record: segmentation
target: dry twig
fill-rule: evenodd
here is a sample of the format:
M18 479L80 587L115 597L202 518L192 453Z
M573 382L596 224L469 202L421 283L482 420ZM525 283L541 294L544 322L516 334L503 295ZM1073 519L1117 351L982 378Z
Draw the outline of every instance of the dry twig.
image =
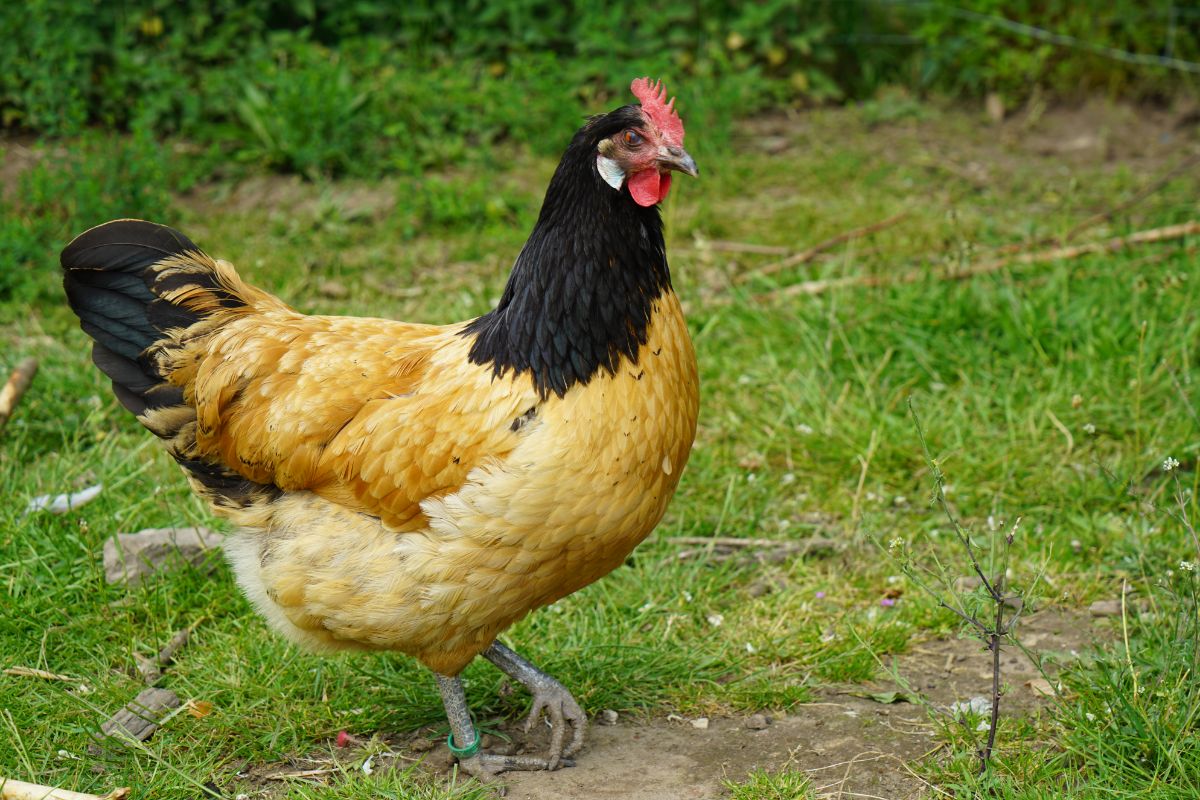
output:
M137 662L137 668L147 685L152 685L162 678L162 669L172 663L175 654L189 639L191 628L184 628L176 633L162 650L154 658L150 659L135 653L134 656Z
M904 211L876 223L844 232L823 241L801 252L779 261L768 264L756 270L737 276L734 280L738 283L744 282L753 277L769 275L811 261L819 255L840 244L871 235L894 225L907 218L908 212Z
M718 252L748 253L766 255L786 255L792 252L792 248L775 245L768 245L720 240L709 240L696 249L706 249Z
M680 550L675 558L683 560L697 556L706 556L715 561L725 561L737 554L748 561L776 563L795 555L805 555L830 552L837 548L837 542L823 537L811 537L792 541L767 539L743 539L728 537L673 537L666 540L672 544L683 545L697 548Z
M127 787L118 788L103 796L99 795L83 793L9 779L0 777L0 800L124 800L129 794L131 790Z
M1151 195L1159 191L1177 177L1195 168L1200 166L1200 152L1186 159L1181 163L1144 187L1128 199L1105 211L1094 215L1084 220L1072 228L1064 237L1064 241L1069 241L1085 229L1109 220L1121 212L1127 210Z
M1125 236L1084 244L1026 253L989 260L960 269L955 269L932 275L924 270L912 270L894 275L861 275L802 282L767 293L763 297L788 297L800 295L817 295L833 289L852 287L875 287L915 283L928 278L940 280L960 280L1001 271L1006 267L1072 259L1091 254L1123 250L1132 246L1173 240L1200 233L1200 221L1193 220L1175 225L1141 231Z
M13 666L3 670L4 674L20 677L29 677L68 682L74 682L77 680L70 676L54 673L39 669L20 666Z
M25 359L19 363L0 392L0 429L2 429L12 414L14 409L30 385L38 369L38 361L33 357Z

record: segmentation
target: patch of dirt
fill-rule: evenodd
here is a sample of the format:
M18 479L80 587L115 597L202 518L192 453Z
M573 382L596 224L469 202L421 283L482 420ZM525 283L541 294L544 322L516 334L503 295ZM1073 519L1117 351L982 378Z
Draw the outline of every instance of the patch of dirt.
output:
M549 800L553 798L628 798L632 800L694 800L725 797L722 781L740 782L756 767L773 771L786 766L808 772L818 796L841 797L867 796L900 800L933 794L910 766L935 749L936 727L921 707L907 703L884 704L858 695L902 690L891 679L864 686L848 685L824 691L819 701L799 706L761 731L747 728L748 717L712 720L706 730L697 730L687 721L656 720L643 724L594 725L589 732L589 741L574 767L547 774L528 773L506 776L510 799L519 800ZM950 639L925 642L897 660L897 670L906 683L939 710L974 697L989 696L992 678L990 656L975 639ZM1081 613L1052 610L1028 618L1018 630L1026 647L1060 662L1069 659L1100 637L1090 618ZM1041 674L1020 651L1002 650L1002 672L1007 690L1001 704L1002 714L1026 713L1046 704L1048 698L1037 689Z
M808 773L818 797L872 797L884 800L915 800L936 794L917 774L917 764L938 749L937 728L923 707L907 702L883 703L869 696L905 690L889 678L868 684L828 687L815 702L796 707L790 713L764 712L770 723L751 715L711 719L703 729L676 715L647 721L619 720L615 726L593 723L575 766L550 773L510 773L502 776L509 800L548 800L562 798L608 798L626 800L704 800L729 796L723 782L742 782L753 769L797 769ZM915 645L895 663L904 682L941 713L952 703L991 694L990 656L977 641L969 638L933 640ZM1107 638L1112 626L1078 611L1047 610L1024 620L1019 630L1024 644L1050 662L1065 663L1096 641ZM418 760L434 773L445 773L452 767L449 752L428 730L401 737L380 737L367 747L349 747L339 752L339 761L348 768L359 768L368 751L378 753L371 762L374 769L406 768ZM327 754L294 760L286 764L253 766L242 772L252 798L282 795L283 780L325 781L335 770ZM1005 691L1002 715L1031 713L1049 702L1038 671L1023 654L1006 648L1002 662ZM548 732L540 729L527 737L515 722L502 730L512 741L508 753L540 753L548 744ZM501 742L485 736L485 747L494 748Z
M589 731L589 742L573 767L550 773L521 773L504 776L512 800L547 800L554 798L621 798L625 800L695 800L727 796L723 781L740 782L754 769L777 770L786 766L807 771L820 793L841 790L888 798L920 797L922 783L902 767L930 749L930 730L923 723L923 714L910 707L901 726L892 724L893 709L861 698L830 696L823 701L802 705L786 716L774 720L762 731L747 726L748 718L714 719L704 731L693 727L689 721L656 720L642 724L594 725ZM907 722L908 716L917 722L916 727Z
M289 214L314 215L323 207L336 209L346 219L383 219L390 213L396 202L396 182L386 179L369 183L347 180L318 186L295 175L266 174L250 176L234 185L219 183L202 186L180 200L184 207L200 216L208 209L218 207L224 210L247 212L267 208Z

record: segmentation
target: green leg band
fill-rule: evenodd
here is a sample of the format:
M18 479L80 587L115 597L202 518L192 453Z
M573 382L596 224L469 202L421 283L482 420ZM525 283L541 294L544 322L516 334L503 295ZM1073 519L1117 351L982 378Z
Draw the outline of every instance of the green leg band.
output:
M453 733L449 734L447 740L448 747L452 754L461 759L469 758L477 754L480 748L480 744L481 738L477 730L473 729L475 736L474 741L468 747L460 748L455 745Z

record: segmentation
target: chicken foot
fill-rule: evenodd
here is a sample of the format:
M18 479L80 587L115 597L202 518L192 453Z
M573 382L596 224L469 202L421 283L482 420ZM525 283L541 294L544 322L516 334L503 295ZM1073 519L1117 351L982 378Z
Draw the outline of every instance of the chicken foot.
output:
M583 743L587 722L585 714L567 689L553 677L543 672L511 649L496 641L483 653L484 657L511 678L521 683L533 696L532 706L525 723L526 732L530 731L544 713L551 724L552 736L547 759L549 770L556 769L560 764L570 766L566 759L578 752ZM564 748L565 735L568 721L573 725L573 736L569 745Z
M460 678L435 674L452 734L452 744L457 751L469 751L470 755L457 754L460 765L467 773L484 782L489 782L501 772L516 770L545 770L552 769L559 765L573 766L573 762L556 759L554 767L546 758L526 756L504 756L478 752L478 734L473 724Z

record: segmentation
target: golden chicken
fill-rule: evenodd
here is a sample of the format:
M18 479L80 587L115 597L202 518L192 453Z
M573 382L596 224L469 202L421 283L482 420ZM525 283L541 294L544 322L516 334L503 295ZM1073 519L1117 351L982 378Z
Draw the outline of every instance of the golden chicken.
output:
M580 750L587 718L565 687L498 642L497 635L530 612L586 586L616 568L661 519L690 453L698 410L697 369L692 344L670 279L658 205L667 196L673 170L696 176L696 164L683 147L683 125L660 85L640 78L631 87L640 102L592 118L574 135L549 185L540 214L495 310L465 323L441 326L378 319L305 315L242 280L230 263L211 258L177 230L144 221L116 220L84 232L61 253L66 295L94 344L93 362L112 379L115 396L167 447L201 497L238 527L226 547L241 590L276 630L312 649L398 650L418 659L436 674L451 729L449 744L465 770L483 778L508 769L555 769ZM480 653L534 695L527 726L547 714L553 738L545 757L482 754L457 674Z

